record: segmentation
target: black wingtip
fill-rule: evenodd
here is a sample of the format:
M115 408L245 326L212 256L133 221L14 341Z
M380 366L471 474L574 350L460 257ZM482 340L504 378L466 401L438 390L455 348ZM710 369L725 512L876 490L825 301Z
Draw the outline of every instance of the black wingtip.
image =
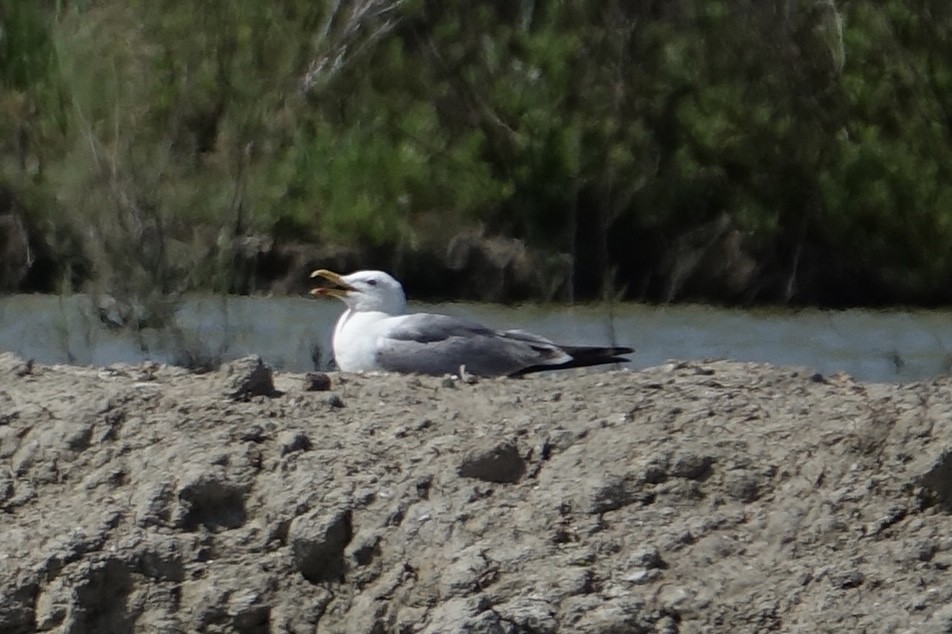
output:
M629 347L579 347L563 346L563 350L573 358L568 361L560 364L542 364L530 366L508 375L512 377L517 377L544 371L568 369L620 363L627 363L631 360L620 355L632 354L635 350Z

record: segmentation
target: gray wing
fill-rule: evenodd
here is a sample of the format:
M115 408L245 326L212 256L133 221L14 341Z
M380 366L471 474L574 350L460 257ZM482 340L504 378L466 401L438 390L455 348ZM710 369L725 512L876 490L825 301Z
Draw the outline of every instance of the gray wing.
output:
M386 371L435 375L458 373L462 365L468 373L481 376L503 376L517 373L529 367L563 363L571 359L560 347L545 339L522 331L498 332L468 320L438 314L418 313L394 318L377 342L377 364Z

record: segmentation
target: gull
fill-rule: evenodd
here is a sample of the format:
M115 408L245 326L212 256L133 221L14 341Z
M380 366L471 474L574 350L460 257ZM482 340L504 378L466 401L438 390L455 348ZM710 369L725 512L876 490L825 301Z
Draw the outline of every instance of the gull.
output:
M321 287L310 290L311 295L335 297L343 301L347 307L335 326L332 343L337 368L344 372L387 372L441 375L466 373L482 377L517 376L535 372L625 362L623 355L634 352L630 347L565 346L521 330L497 331L466 319L431 313L407 313L405 293L400 283L386 272L366 270L344 275L318 268L310 278L323 278L333 283L335 287Z

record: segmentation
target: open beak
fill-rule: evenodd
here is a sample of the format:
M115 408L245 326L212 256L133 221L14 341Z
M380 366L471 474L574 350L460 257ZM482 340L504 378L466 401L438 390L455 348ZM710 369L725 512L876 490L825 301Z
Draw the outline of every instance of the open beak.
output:
M356 290L347 283L342 276L332 271L324 269L318 269L311 273L310 278L323 278L337 285L338 288L317 287L310 290L309 294L320 297L327 296L343 299Z

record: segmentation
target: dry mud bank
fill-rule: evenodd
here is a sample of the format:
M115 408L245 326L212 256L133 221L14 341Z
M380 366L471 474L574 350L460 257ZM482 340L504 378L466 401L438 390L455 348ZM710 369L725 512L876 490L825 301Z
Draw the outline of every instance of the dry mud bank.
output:
M0 632L574 632L947 631L952 624L952 401L949 379L902 386L855 383L847 377L811 377L810 371L728 362L683 363L640 371L470 382L400 376L332 376L329 391L308 391L302 375L274 374L246 359L203 376L164 366L117 366L104 369L31 365L11 355L0 355Z

